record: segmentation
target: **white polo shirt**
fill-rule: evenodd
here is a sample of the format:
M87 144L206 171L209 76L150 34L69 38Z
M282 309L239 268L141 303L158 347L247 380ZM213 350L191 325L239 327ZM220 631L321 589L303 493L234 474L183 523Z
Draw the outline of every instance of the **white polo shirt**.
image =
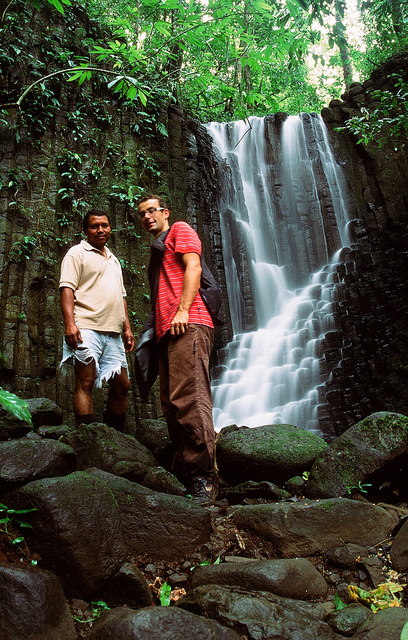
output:
M75 319L80 329L91 329L96 331L122 333L125 316L123 299L126 295L123 281L121 265L115 256L105 247L107 256L84 240L79 244L69 249L62 262L59 288L68 287L74 291L74 311Z

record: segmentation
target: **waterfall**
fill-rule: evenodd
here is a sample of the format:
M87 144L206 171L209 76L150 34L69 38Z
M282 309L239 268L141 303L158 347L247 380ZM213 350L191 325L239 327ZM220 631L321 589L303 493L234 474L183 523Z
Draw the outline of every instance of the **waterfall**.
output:
M316 113L288 117L283 123L280 138L267 118L252 118L248 121L224 124L212 123L206 125L224 170L230 174L230 180L219 202L220 220L228 295L234 338L219 355L221 373L213 383L214 422L217 431L229 424L252 426L286 422L320 434L318 420L319 386L324 380L321 369L322 342L326 332L335 329L333 307L336 303L338 251L348 242L347 228L348 216L343 196L345 186L341 170L333 157L324 123Z

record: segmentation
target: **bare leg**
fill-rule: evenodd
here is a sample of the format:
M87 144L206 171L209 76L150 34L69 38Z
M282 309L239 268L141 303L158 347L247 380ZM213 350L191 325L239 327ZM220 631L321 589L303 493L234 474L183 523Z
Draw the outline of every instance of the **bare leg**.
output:
M73 406L76 416L87 415L93 414L93 409L92 394L93 388L96 378L96 367L95 362L93 359L89 364L85 364L79 361L75 361L75 366L76 384L73 396Z
M126 413L127 405L127 396L130 386L130 384L126 369L122 367L121 373L114 376L108 381L109 389L109 393L106 408L107 412L112 415L123 415Z

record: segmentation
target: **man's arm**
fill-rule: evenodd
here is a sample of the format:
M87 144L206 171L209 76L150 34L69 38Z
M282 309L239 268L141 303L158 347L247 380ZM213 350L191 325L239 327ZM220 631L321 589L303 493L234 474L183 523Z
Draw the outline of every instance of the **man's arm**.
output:
M200 286L202 268L201 270L200 256L196 253L181 254L181 258L184 270L183 288L179 304L175 315L171 322L170 329L170 334L175 335L184 334L188 327L189 312Z
M65 328L64 332L65 334L65 341L70 348L75 350L78 346L78 342L83 342L81 334L79 329L75 322L74 311L74 291L68 287L62 287L60 290L60 304L63 316Z
M124 309L125 313L125 320L123 324L123 340L125 348L126 354L132 351L134 347L135 343L135 339L133 333L132 333L128 316L127 301L123 298Z

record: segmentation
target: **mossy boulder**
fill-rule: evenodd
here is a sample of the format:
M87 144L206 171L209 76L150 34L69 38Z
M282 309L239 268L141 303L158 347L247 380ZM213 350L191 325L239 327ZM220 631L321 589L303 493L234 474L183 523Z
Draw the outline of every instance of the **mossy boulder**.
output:
M300 428L286 424L268 425L252 428L234 426L223 429L217 445L217 461L221 476L231 484L241 483L247 480L262 481L268 481L281 484L290 478L310 469L313 463L327 447L326 442L321 438Z
M400 467L399 462L403 465L408 453L408 417L400 414L388 412L378 412L369 416L352 427L330 444L319 456L312 467L306 489L307 495L312 498L324 498L346 496L354 489L358 489L365 483L369 484L375 473L379 479L382 468L386 473L389 481L391 474L397 474Z

